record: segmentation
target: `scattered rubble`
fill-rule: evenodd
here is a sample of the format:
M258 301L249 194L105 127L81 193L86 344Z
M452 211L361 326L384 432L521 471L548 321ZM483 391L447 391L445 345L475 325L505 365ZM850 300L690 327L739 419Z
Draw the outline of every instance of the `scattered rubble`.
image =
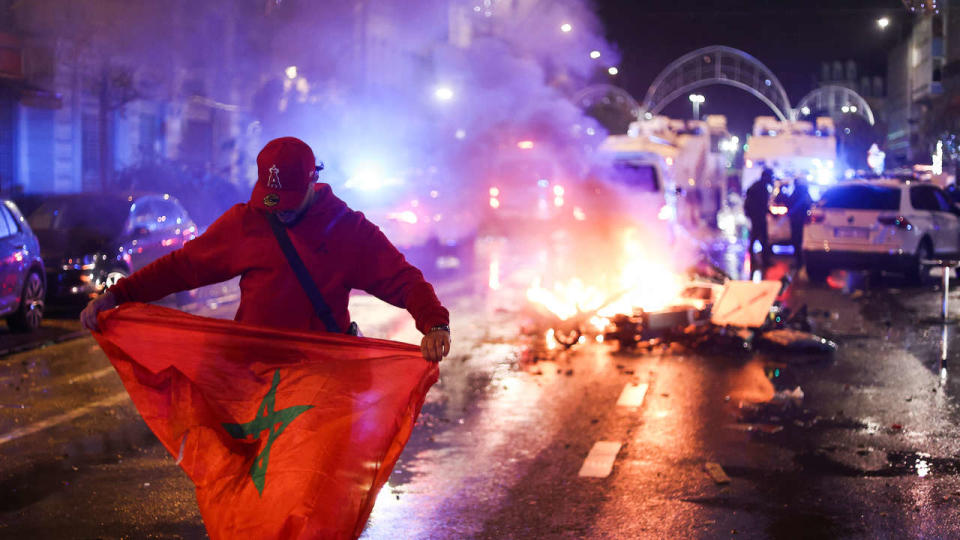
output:
M832 317L834 313L818 310L808 311L806 305L792 311L779 300L790 285L790 278L757 282L727 279L721 283L695 278L684 288L674 305L657 311L649 311L639 308L607 318L597 317L600 308L575 314L563 319L538 305L539 324L531 325L530 336L544 336L546 350L565 350L590 341L615 343L620 351L628 353L651 353L658 349L668 353L680 354L694 350L722 351L725 355L740 354L760 348L771 352L801 355L830 355L839 347L832 341L812 333L811 317ZM614 301L619 294L608 299L604 306Z
M729 484L731 480L730 479L721 466L721 465L715 462L706 462L704 465L704 469L716 484Z
M834 353L837 349L837 344L831 341L808 332L786 328L781 328L765 332L759 337L764 346L779 348L785 352L802 353Z

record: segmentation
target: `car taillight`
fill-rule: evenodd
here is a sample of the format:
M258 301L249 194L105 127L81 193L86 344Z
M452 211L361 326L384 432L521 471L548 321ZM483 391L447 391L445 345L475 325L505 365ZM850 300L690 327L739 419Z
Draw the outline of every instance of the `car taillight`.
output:
M824 220L824 215L818 212L808 211L806 219L806 224L813 224L822 223Z
M902 216L879 216L877 220L880 225L893 226L905 230L911 230L912 226L906 218Z

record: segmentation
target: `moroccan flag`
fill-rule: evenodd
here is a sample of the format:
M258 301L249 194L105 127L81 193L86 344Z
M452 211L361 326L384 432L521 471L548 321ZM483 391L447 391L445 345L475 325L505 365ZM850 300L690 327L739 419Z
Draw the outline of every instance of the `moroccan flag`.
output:
M115 367L143 419L195 484L199 509L212 539L265 538L355 538L361 534L377 496L406 444L429 387L438 380L438 366L424 360L417 346L386 341L335 334L284 331L201 317L158 306L127 304L100 314L98 341Z

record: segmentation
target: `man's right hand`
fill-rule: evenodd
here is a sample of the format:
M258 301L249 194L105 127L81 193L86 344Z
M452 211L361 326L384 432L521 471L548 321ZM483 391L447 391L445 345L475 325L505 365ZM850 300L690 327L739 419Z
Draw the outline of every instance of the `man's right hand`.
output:
M97 321L98 314L102 311L117 307L116 299L112 292L108 291L90 301L80 314L80 321L82 326L90 331L99 332Z

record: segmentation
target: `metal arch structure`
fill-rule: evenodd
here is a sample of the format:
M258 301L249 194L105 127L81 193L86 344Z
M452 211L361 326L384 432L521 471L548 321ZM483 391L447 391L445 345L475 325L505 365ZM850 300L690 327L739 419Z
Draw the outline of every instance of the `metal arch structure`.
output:
M621 103L629 108L634 117L639 117L641 106L631 94L622 88L613 85L605 84L599 84L586 87L577 92L570 100L575 104L585 110L599 101L606 100L610 101L604 104Z
M843 114L856 114L865 118L871 126L875 124L875 118L872 110L864 98L852 89L837 85L825 85L812 91L801 99L795 111L798 117L808 115L815 111L827 111L832 117L836 118ZM848 107L848 111L843 111L844 106Z
M785 89L771 70L754 57L743 51L729 47L716 45L695 50L676 59L657 76L649 88L641 107L643 111L656 114L669 103L690 91L700 87L715 84L721 84L736 87L753 95L769 107L782 122L794 117Z

